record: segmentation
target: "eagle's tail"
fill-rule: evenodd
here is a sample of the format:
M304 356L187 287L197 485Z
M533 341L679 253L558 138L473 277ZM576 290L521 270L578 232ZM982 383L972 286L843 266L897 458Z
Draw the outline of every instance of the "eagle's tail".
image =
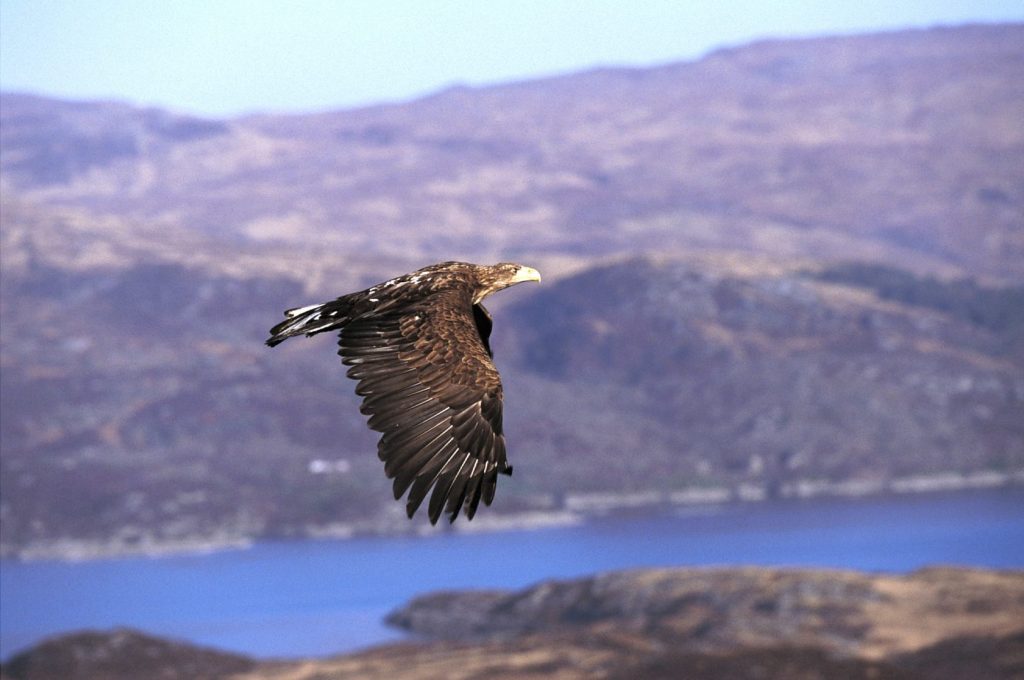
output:
M325 331L339 328L350 320L346 314L348 305L343 298L326 303L292 309L285 311L286 319L270 329L270 338L266 339L266 344L273 347L290 337L302 334L309 336Z

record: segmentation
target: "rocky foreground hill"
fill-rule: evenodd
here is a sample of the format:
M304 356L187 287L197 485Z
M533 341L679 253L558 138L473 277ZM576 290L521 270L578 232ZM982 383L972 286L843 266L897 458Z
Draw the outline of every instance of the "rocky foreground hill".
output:
M125 631L76 634L54 639L9 660L2 671L10 680L117 680L140 677L269 680L321 680L348 678L754 678L996 679L1024 677L1024 573L931 568L903 576L873 575L851 572L746 568L742 569L664 569L608 573L578 580L542 583L518 592L454 592L422 596L390 616L393 623L434 641L393 644L330 659L281 662L257 661Z
M516 477L502 481L495 505L474 522L571 520L626 504L703 502L999 485L1020 482L1024 464L1024 200L1024 26L1008 24L763 43L716 52L699 61L645 69L611 69L497 87L451 90L405 104L300 116L261 116L215 121L112 102L69 102L4 92L0 109L0 445L0 555L76 557L208 547L275 537L425 530L395 504L330 339L296 340L270 352L261 342L283 309L336 296L440 259L520 260L544 270L544 286L496 295L493 345L506 385L506 429Z

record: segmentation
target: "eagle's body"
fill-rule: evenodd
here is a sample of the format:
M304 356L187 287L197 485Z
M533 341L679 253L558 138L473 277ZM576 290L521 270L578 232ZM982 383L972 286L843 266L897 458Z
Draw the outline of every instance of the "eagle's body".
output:
M339 352L351 378L358 380L356 391L363 399L361 411L369 417L369 427L383 434L377 449L398 500L408 490L407 513L411 518L432 487L428 516L433 524L444 511L453 522L463 507L471 520L481 499L488 505L493 501L498 473L510 474L502 428L502 386L488 346L492 319L481 302L487 295L519 282L541 280L537 270L510 263L486 266L446 261L325 303L286 311L287 319L271 329L267 345L274 346L291 336L339 330Z

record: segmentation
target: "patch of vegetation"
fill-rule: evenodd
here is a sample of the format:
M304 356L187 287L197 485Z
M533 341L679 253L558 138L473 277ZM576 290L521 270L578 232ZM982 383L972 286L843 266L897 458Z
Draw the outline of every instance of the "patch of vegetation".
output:
M920 277L908 271L883 265L862 263L847 263L826 268L812 275L819 280L871 289L881 298L919 307L934 309L998 334L1018 334L1024 332L1024 286L992 287L981 286L971 278L945 281L930 276Z

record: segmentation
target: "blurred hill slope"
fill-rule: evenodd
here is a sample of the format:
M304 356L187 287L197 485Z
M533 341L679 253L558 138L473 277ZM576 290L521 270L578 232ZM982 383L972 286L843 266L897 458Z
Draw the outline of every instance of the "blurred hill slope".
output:
M497 296L494 347L506 381L508 437L517 477L503 485L492 513L601 511L626 492L676 502L1004 484L1019 478L1024 461L1024 343L1021 318L1024 251L1024 26L991 26L763 43L718 52L696 62L645 69L606 70L498 87L450 90L407 104L319 114L212 121L117 103L67 102L5 92L0 103L0 350L2 554L78 556L241 542L260 537L414 530L391 495L330 339L295 341L272 353L260 344L282 309L357 289L437 259L520 259L544 270L545 286Z

